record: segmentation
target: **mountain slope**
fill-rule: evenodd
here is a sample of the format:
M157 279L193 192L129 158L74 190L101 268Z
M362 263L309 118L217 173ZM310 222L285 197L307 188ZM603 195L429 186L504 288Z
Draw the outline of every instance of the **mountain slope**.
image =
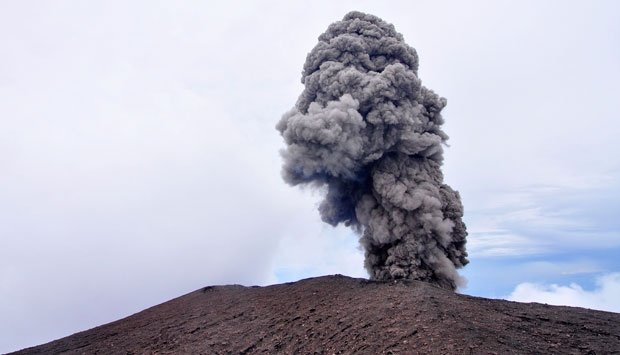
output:
M167 353L215 354L284 353L316 354L361 353L375 354L440 353L620 353L620 314L578 308L519 303L460 295L418 281L377 282L340 276L326 276L266 287L212 286L201 289L120 320L42 345L22 350L14 354L116 354Z

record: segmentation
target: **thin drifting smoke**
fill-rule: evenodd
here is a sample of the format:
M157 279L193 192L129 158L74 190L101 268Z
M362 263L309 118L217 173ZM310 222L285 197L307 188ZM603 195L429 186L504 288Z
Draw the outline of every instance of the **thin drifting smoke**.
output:
M440 113L447 101L423 86L417 75L418 59L416 51L405 43L401 34L395 31L394 26L375 16L352 11L341 21L332 24L319 38L319 42L307 57L302 74L302 83L306 86L294 108L285 114L276 126L287 144L283 152L283 178L290 185L309 184L326 189L326 195L319 208L322 220L334 226L341 223L351 227L361 235L360 242L365 251L365 266L372 280L411 279L427 281L448 289L455 289L463 282L456 270L468 263L465 247L467 231L462 219L463 209L458 192L443 183L441 168L443 157L443 145L449 137L440 129L444 121Z

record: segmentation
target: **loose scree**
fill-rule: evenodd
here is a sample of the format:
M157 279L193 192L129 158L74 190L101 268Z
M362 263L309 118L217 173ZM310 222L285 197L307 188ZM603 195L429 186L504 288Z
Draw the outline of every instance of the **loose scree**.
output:
M319 38L319 42L308 55L302 73L302 83L306 86L293 109L283 115L276 127L285 140L286 148L281 152L283 157L283 178L290 185L306 184L327 190L319 209L322 220L335 226L342 222L360 234L360 242L365 251L365 267L374 280L411 279L427 281L448 289L455 289L463 282L456 270L468 263L465 247L467 235L459 193L442 182L443 146L449 137L440 129L444 121L440 113L447 101L423 86L417 75L418 59L416 51L405 43L402 35L390 24L375 16L358 12L350 12L341 21L331 24Z

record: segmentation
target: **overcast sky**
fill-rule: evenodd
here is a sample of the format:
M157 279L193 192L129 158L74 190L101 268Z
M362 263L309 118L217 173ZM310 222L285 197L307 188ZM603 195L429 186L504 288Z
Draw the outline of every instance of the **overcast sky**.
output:
M0 1L0 352L31 346L112 321L209 284L264 285L335 273L365 278L362 255L353 231L323 225L316 211L320 193L287 186L280 177L282 139L274 128L281 115L293 106L302 89L300 78L305 57L327 26L353 9L372 13L394 24L420 56L419 76L425 86L448 98L444 128L450 137L444 168L447 183L461 192L469 234L470 264L462 272L469 284L459 292L472 295L574 305L620 312L620 139L620 3L613 1L485 1L475 2L401 1L226 2L80 1L16 1Z

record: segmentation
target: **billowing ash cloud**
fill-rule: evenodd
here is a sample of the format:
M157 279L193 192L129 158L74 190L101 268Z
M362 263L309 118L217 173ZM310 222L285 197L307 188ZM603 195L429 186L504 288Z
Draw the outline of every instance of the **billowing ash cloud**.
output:
M308 56L303 70L302 81L305 87L294 108L285 114L277 125L287 145L282 154L284 159L283 180L292 185L305 184L326 187L326 195L319 208L322 220L332 225L343 223L361 234L360 241L365 250L365 265L372 279L385 280L402 278L428 281L449 289L456 289L461 280L456 270L468 263L465 247L467 231L462 220L463 210L459 194L444 183L440 168L443 158L442 144L449 138L441 129L443 119L440 113L447 101L423 86L417 76L418 58L415 50L407 45L393 26L374 16L352 11L343 20L330 25Z

